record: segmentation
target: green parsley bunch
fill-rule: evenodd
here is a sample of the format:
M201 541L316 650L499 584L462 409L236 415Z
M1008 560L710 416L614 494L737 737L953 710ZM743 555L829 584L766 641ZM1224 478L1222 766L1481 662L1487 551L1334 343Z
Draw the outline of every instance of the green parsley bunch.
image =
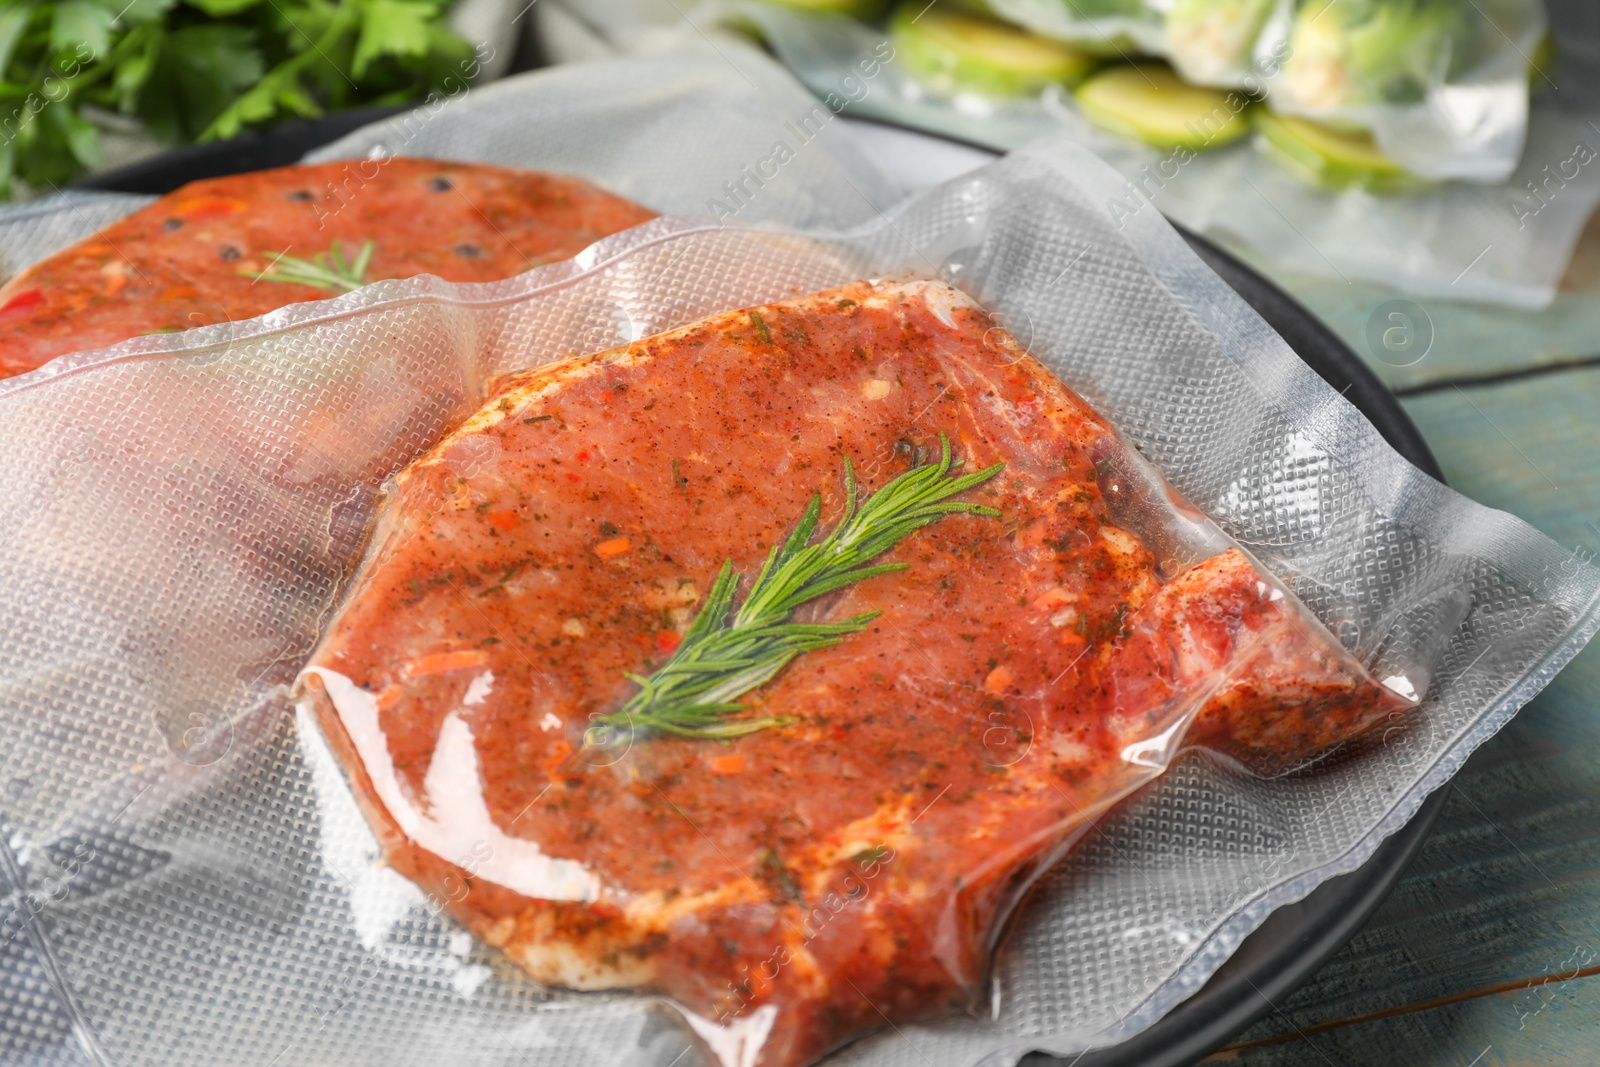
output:
M174 144L233 136L246 127L358 105L396 104L417 99L474 69L471 46L442 24L450 0L0 0L0 200L10 197L15 179L34 187L60 186L100 160L97 130L84 111L97 108L134 117L159 140Z

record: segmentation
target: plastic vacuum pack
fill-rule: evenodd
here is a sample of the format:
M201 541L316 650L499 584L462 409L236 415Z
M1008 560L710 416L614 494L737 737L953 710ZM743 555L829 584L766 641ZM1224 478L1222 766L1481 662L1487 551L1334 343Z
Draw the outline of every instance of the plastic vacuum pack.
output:
M1281 585L1171 489L1089 406L1066 390L972 299L943 281L917 278L849 284L718 315L608 351L534 368L495 389L475 415L402 473L383 503L364 564L303 673L296 707L317 717L377 829L387 861L541 984L592 990L634 989L668 998L729 1061L796 1067L867 1031L983 1006L992 948L1006 918L1036 878L1109 807L1162 772L1184 745L1199 745L1259 774L1285 774L1410 711L1432 665L1410 637L1391 643L1381 683Z
M351 159L351 174L332 195L343 197L359 187L369 159L390 155L468 160L575 174L663 213L708 213L719 203L738 222L838 228L863 222L895 203L905 192L881 176L864 158L833 113L810 114L815 101L787 73L745 43L734 39L688 51L613 59L537 71L443 98L354 132L307 155L307 163ZM0 280L154 200L149 196L70 189L25 203L0 206ZM780 167L770 164L780 138L789 151Z
M1264 93L1274 110L1371 130L1380 148L1414 174L1429 178L1497 182L1507 179L1521 155L1528 119L1531 68L1547 23L1540 0L1502 0L1482 5L1461 0L1191 0L1156 2L1141 0L993 0L996 12L1031 29L1112 54L1131 51L1164 56L1190 81Z
M537 986L450 917L450 905L389 866L337 753L293 689L359 568L390 479L478 411L498 376L638 342L703 318L874 277L951 283L1115 428L1128 480L1160 515L1190 514L1191 561L1235 544L1311 613L1308 629L1342 662L1421 699L1389 707L1374 728L1315 763L1260 768L1205 748L1155 750L1156 777L1105 815L1034 882L997 949L981 1013L901 1025L846 1046L830 1063L960 1065L1110 1044L1145 1027L1198 987L1271 910L1356 867L1580 648L1594 630L1600 574L1515 518L1474 505L1407 465L1148 209L1123 216L1107 207L1122 181L1091 155L1060 143L1022 152L842 231L781 232L708 217L662 219L604 240L573 260L487 286L392 280L262 317L65 357L0 385L0 455L13 475L0 490L0 580L8 590L0 660L2 954L14 981L0 992L5 1060L30 1064L413 1063L665 1064L758 1062L749 1042L729 1044L651 996ZM1174 510L1153 470L1203 516ZM475 119L463 108L449 135L461 146ZM1119 519L1154 540L1163 523Z
M1394 193L1313 187L1269 160L1251 142L1199 152L1187 148L1161 150L1100 130L1082 117L1066 91L1050 89L1032 97L1010 99L933 93L906 65L886 53L886 33L843 16L787 10L777 5L731 0L698 9L701 25L755 25L780 59L819 97L839 100L845 113L916 128L1006 151L1042 138L1067 137L1093 151L1119 171L1127 182L1118 199L1131 210L1145 203L1196 232L1249 248L1268 263L1338 281L1359 278L1394 286L1415 295L1533 307L1550 304L1579 236L1600 198L1593 113L1580 93L1549 93L1528 113L1526 79L1519 83L1521 113L1514 140L1496 149L1506 156L1492 183L1450 181ZM1556 75L1565 86L1584 80L1575 60L1572 71ZM1396 136L1412 147L1427 143L1414 129ZM1255 71L1258 84L1271 84L1263 71L1280 69L1268 63ZM1029 0L1029 8L1056 8L1053 0ZM877 73L863 78L863 63Z

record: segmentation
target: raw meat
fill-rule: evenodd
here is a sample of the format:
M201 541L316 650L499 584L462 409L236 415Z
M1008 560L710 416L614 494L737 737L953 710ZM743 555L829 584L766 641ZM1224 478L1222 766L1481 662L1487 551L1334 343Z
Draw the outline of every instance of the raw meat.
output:
M0 287L0 377L24 373L63 353L101 348L142 334L170 332L258 316L288 303L332 297L346 289L258 279L253 275L283 267L280 255L308 261L336 250L353 262L366 241L374 242L365 280L432 274L453 282L495 281L573 255L598 239L654 217L653 212L575 178L501 167L406 158L294 166L194 182L29 268Z
M579 989L637 988L672 998L727 1064L806 1064L855 1035L894 1022L973 1007L1003 917L1032 878L1104 808L1161 769L1193 717L1191 735L1250 762L1301 760L1362 730L1404 702L1381 688L1235 547L1163 574L1143 532L1119 525L1138 462L1105 421L1029 356L971 300L939 282L856 283L794 300L718 316L670 333L512 377L474 417L400 475L362 572L304 674L304 693L346 768L392 863L540 982ZM937 454L944 433L969 471L1001 461L1005 470L966 496L1002 515L953 514L909 536L882 557L910 567L848 586L810 616L830 620L880 611L866 630L799 658L743 700L750 714L790 720L728 741L585 733L676 649L725 559L749 581L819 491L825 532L841 515L843 458L850 457L866 491Z

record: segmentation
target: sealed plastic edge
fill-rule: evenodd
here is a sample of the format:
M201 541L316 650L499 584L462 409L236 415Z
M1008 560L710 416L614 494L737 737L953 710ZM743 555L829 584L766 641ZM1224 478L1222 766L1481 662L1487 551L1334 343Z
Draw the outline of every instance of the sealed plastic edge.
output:
M377 281L359 290L323 300L292 303L253 319L218 323L175 334L162 334L133 338L111 346L61 355L35 370L0 381L0 399L52 381L120 363L139 360L208 355L237 344L261 340L307 326L339 320L374 310L421 302L452 307L491 307L526 300L548 290L564 287L610 267L651 246L698 233L750 230L695 216L662 216L598 241L568 260L536 268L506 280L480 283L451 283L429 274ZM801 239L812 235L788 231L770 231Z
M1488 711L1451 743L1428 770L1396 800L1387 815L1349 850L1332 862L1303 872L1262 892L1223 921L1188 959L1140 1005L1084 1046L1037 1049L1059 1055L1110 1047L1147 1029L1202 987L1242 943L1277 909L1304 899L1327 880L1359 869L1388 838L1405 826L1435 791L1451 780L1474 751L1493 736L1575 656L1600 629L1600 594L1599 590L1579 621L1543 660L1503 694Z
M1375 509L1409 530L1449 528L1455 535L1438 546L1446 551L1492 559L1508 578L1526 587L1548 587L1538 577L1567 552L1519 517L1472 501L1431 478L1415 479L1418 469L1391 447L1353 404L1325 384L1247 303L1204 263L1165 219L1155 212L1139 212L1114 220L1102 205L1105 217L1130 232L1130 242L1154 277L1180 306L1218 340L1221 352L1240 369L1252 390L1353 476ZM1054 141L1015 154L1042 163L1082 193L1085 203L1103 205L1126 194L1127 181L1095 156L1070 142ZM1585 564L1586 582L1568 581L1565 589L1546 589L1552 602L1580 617L1593 600L1569 595L1573 585L1600 590L1600 569Z
M1524 585L1540 585L1537 560L1523 567L1504 568L1504 557L1553 557L1560 548L1519 517L1471 501L1428 476L1421 492L1405 496L1392 489L1420 471L1390 446L1354 405L1325 384L1244 300L1199 258L1170 224L1156 212L1140 212L1121 220L1145 265L1179 305L1218 339L1221 351L1241 370L1252 389L1353 476L1374 505L1391 519L1415 531L1419 513L1437 524L1441 513L1454 517L1444 525L1459 533L1441 548L1497 561L1504 574ZM1456 738L1392 805L1380 822L1339 858L1269 887L1222 922L1148 999L1086 1045L1041 1051L1070 1053L1112 1045L1144 1030L1201 987L1232 953L1274 910L1302 899L1329 878L1356 870L1392 835L1412 818L1429 795L1452 778L1473 751L1494 735L1600 631L1600 570L1585 564L1587 600L1577 601L1569 594L1576 580L1550 591L1550 602L1568 608L1573 617L1560 641ZM1038 160L1082 193L1086 203L1104 204L1125 194L1125 179L1085 149L1059 140L1017 153ZM1062 166L1064 156L1076 166Z

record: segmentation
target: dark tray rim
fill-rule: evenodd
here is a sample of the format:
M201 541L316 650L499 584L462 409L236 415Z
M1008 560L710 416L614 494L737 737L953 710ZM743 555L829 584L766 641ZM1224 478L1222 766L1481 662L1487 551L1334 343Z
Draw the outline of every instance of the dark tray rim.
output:
M1273 1009L1354 935L1392 890L1431 829L1449 794L1448 783L1426 798L1411 820L1387 839L1357 870L1328 879L1299 902L1278 908L1246 938L1203 987L1149 1027L1122 1043L1065 1060L1034 1053L1024 1061L1034 1067L1185 1067L1210 1054ZM1287 293L1210 240L1175 225L1192 249L1276 330L1305 363L1360 410L1384 439L1417 468L1442 482L1442 474L1422 435L1391 391L1345 342ZM368 107L285 124L230 140L184 147L76 182L78 188L149 194L166 193L189 181L292 164L309 151L402 109ZM994 148L916 128L851 115L855 118L994 153Z
M1351 939L1394 888L1426 838L1449 796L1448 782L1426 797L1410 820L1384 841L1358 869L1326 880L1300 901L1277 908L1239 946L1202 987L1145 1030L1121 1043L1067 1060L1041 1055L1025 1060L1029 1067L1185 1067L1213 1053L1272 1010ZM1395 396L1348 345L1292 297L1211 241L1173 224L1195 252L1274 328L1309 367L1353 404L1396 451L1423 472L1443 483L1443 474L1421 434Z

